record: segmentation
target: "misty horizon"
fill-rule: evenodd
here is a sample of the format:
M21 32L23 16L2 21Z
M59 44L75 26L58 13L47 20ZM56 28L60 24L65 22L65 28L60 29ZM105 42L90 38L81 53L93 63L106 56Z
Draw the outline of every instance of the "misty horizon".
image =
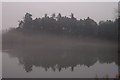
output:
M118 3L112 2L72 2L74 3L66 2L59 2L61 3L53 2L46 3L42 2L38 3L32 2L3 2L2 7L3 12L2 19L3 24L2 39L2 68L2 77L5 78L91 78L95 79L100 78L118 78L120 74L118 73L119 71L118 53L120 53L120 49L118 47L118 40L120 40L118 36L118 25L120 20L120 16L117 16L118 12L117 7Z
M33 19L38 18L42 18L47 12L48 16L51 16L54 12L57 16L58 13L61 13L62 16L65 16L70 17L70 14L73 13L76 18L76 19L80 20L78 19L87 19L85 18L89 17L94 20L98 23L103 20L106 21L106 20L110 20L114 21L115 20L117 16L116 17L117 13L116 11L117 9L117 4L119 3L115 2L83 2L75 3L77 2L72 3L68 2L63 2L65 3L61 2L57 3L58 2L50 2L52 3L43 2L35 3L37 2L32 3L28 2L27 3L23 2L13 2L7 3L9 2L3 2L2 5L3 6L2 9L4 14L3 15L3 21L2 19L3 24L2 29L5 30L3 29L8 29L12 27L18 27L18 21L22 19L23 19L24 15L28 12L32 14L33 15Z

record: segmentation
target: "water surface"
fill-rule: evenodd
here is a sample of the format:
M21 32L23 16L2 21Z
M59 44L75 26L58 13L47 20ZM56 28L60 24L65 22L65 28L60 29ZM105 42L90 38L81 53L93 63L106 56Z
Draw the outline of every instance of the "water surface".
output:
M48 35L30 36L23 36L22 34L22 37L16 38L17 40L10 41L10 40L3 41L3 43L4 43L2 47L3 49L2 55L3 59L3 66L2 64L3 69L2 74L3 72L3 78L52 78L93 78L97 77L102 78L104 77L115 78L118 72L118 47L117 43L108 41L94 39L86 38L85 41L82 37L81 39L75 38L67 38L66 36L62 37L52 36Z

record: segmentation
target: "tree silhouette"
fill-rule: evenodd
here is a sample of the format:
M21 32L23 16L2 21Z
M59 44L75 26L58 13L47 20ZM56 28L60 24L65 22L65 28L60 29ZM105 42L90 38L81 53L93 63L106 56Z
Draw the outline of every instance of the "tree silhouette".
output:
M71 13L70 18L65 16L62 16L59 12L57 16L56 16L54 12L50 18L47 14L47 12L44 17L40 18L32 19L32 15L30 13L26 13L24 19L24 21L19 22L19 27L17 28L23 29L20 31L27 31L25 30L32 32L32 33L36 32L40 33L42 32L58 34L70 35L81 36L90 36L94 37L105 38L111 40L117 40L118 36L118 29L117 31L118 26L117 25L119 20L117 19L114 21L109 20L105 21L100 21L98 25L94 20L89 17L85 18L87 19L81 20L83 19L78 20L75 18L73 13Z
M57 17L57 21L58 20L62 17L60 13L59 13Z
M52 18L55 18L56 16L54 12L52 15Z

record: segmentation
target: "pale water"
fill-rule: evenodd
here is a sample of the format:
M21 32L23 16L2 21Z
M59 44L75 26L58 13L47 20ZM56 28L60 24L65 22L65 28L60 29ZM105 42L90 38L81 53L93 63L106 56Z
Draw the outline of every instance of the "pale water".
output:
M59 58L61 61L60 60L59 62L57 58L52 60L51 56L44 57L47 55L43 55L40 57L35 56L37 55L30 56L26 55L22 56L17 54L10 54L3 52L2 59L3 57L3 65L2 63L3 69L2 74L3 78L94 78L98 77L100 78L107 77L112 78L116 77L116 76L118 72L118 67L115 61L110 61L112 60L107 61L107 59L102 61L103 60L99 60L99 59L96 55L96 60L93 55L93 59L91 56L87 55L86 60L84 55L81 55L80 59L78 60L73 58L73 62L68 62L72 60L68 59L63 58L65 57L68 55L63 54L61 55L65 55L61 58ZM62 58L63 59L65 60L63 63L62 62ZM108 58L110 59L109 55ZM77 55L76 58L78 58ZM49 60L50 58L51 60L51 61ZM105 59L104 57L103 59ZM56 61L54 61L55 59ZM61 69L60 67L61 65Z

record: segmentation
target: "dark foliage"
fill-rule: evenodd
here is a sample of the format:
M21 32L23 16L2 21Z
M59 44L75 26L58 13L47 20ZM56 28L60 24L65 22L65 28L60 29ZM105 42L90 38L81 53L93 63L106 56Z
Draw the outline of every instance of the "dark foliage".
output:
M51 17L49 17L46 13L45 16L41 18L37 18L33 20L32 17L32 15L28 13L26 13L24 19L24 20L19 22L19 27L14 30L18 30L23 32L38 33L49 33L54 34L67 35L82 36L87 37L85 36L97 37L105 39L114 40L118 40L118 19L117 19L114 21L109 20L105 21L100 21L98 25L93 19L92 19L88 17L87 19L81 20L83 19L78 20L75 18L73 13L72 12L70 18L65 16L63 16L59 13L56 17L55 13L51 15L53 16Z

